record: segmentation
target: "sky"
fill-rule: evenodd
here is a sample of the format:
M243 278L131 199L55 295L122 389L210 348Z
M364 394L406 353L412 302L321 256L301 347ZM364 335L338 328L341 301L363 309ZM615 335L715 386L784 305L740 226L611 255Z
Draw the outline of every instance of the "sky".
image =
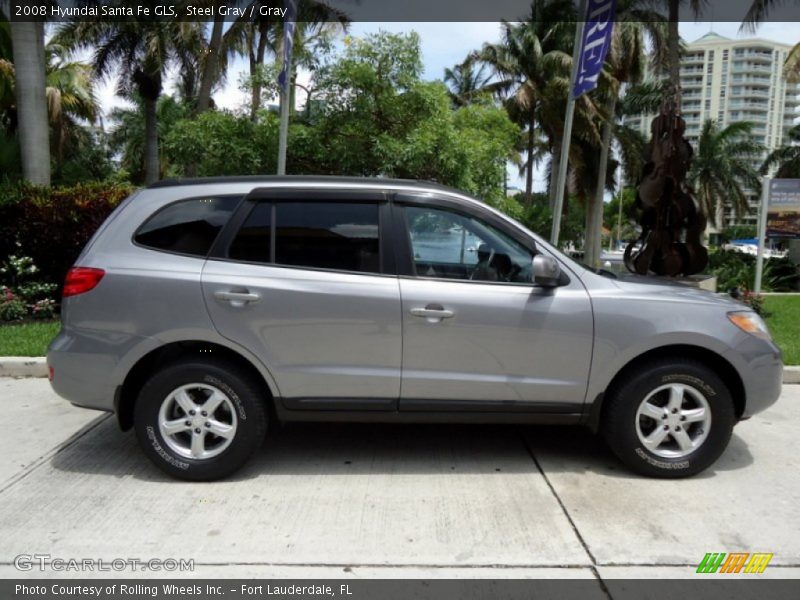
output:
M496 22L386 22L382 23L359 22L351 25L349 35L359 37L382 30L397 33L415 31L420 35L424 68L423 78L427 80L441 79L445 69L461 62L473 50L480 48L484 42L499 42L500 24ZM682 38L690 43L711 31L735 39L740 39L757 37L793 45L800 42L800 23L774 22L763 22L754 34L739 32L739 23L733 22L682 22L679 27ZM231 63L226 85L213 94L216 106L232 110L243 109L247 100L246 94L237 88L240 76L248 71L245 59L236 59ZM108 81L98 88L98 96L104 111L126 103L114 94L115 81ZM543 190L546 186L544 171L535 174L534 190ZM516 171L509 171L509 186L522 187L522 179ZM309 78L308 73L299 73L299 83L306 84ZM303 102L303 94L298 94L298 101ZM166 90L171 91L169 81Z

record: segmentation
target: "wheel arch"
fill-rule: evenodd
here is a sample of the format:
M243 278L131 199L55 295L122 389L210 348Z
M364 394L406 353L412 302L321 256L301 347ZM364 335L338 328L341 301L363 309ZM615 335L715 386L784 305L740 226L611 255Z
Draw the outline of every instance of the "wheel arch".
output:
M274 402L278 390L273 390L268 380L261 371L251 360L232 349L217 343L199 340L185 340L163 344L140 357L126 375L121 385L116 388L114 406L120 428L124 431L131 429L133 424L134 405L141 389L148 377L164 366L178 359L194 355L205 357L219 358L236 364L250 373L262 387L270 418L276 418Z
M746 395L743 381L733 365L721 355L714 351L700 346L681 344L673 344L652 349L634 357L619 369L606 387L604 391L597 395L587 412L586 423L594 432L598 431L603 411L604 401L609 392L639 366L651 361L666 358L688 358L693 359L707 366L720 376L728 387L734 402L736 418L740 418L744 412L746 404Z

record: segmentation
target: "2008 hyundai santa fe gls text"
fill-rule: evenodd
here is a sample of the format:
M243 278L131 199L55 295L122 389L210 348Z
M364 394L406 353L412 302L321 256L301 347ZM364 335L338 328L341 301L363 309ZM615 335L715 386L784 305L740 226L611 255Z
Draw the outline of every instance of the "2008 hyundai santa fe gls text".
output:
M733 299L654 278L618 277L582 267L507 216L458 191L428 183L382 179L263 177L161 182L128 197L96 232L66 278L61 331L49 348L48 361L54 391L78 406L115 412L122 430L134 427L143 450L157 466L176 477L198 480L222 478L237 470L262 444L268 420L292 421L570 423L585 424L601 432L616 455L633 470L650 476L679 477L695 474L712 464L727 447L735 423L769 407L781 393L782 357L759 316Z

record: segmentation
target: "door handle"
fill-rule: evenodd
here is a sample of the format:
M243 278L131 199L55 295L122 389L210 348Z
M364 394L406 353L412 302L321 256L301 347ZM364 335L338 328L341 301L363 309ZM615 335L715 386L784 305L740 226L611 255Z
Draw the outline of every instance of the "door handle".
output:
M214 292L214 296L218 301L228 302L235 307L242 307L249 303L253 303L258 302L261 298L260 294L249 292L248 290L242 291L219 290Z
M414 316L425 318L430 322L434 323L446 318L452 318L455 314L453 310L445 309L442 305L436 304L428 304L425 308L419 307L410 309L410 313Z

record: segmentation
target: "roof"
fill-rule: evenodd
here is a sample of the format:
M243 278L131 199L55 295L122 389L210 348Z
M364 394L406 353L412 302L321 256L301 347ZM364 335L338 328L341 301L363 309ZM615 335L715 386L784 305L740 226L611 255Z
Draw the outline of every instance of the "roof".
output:
M710 32L691 43L703 43L723 41L732 41L731 38L726 37L718 34L714 32Z
M433 187L451 190L455 189L438 183L420 180L387 178L379 177L356 177L334 176L304 175L290 175L286 176L268 175L254 175L252 176L234 176L166 179L150 184L147 189L195 185L234 183L262 183L267 184L284 183L288 184L317 183L334 183L338 184L347 183L358 185L378 184L383 185L394 185L408 187L422 187L429 188Z

